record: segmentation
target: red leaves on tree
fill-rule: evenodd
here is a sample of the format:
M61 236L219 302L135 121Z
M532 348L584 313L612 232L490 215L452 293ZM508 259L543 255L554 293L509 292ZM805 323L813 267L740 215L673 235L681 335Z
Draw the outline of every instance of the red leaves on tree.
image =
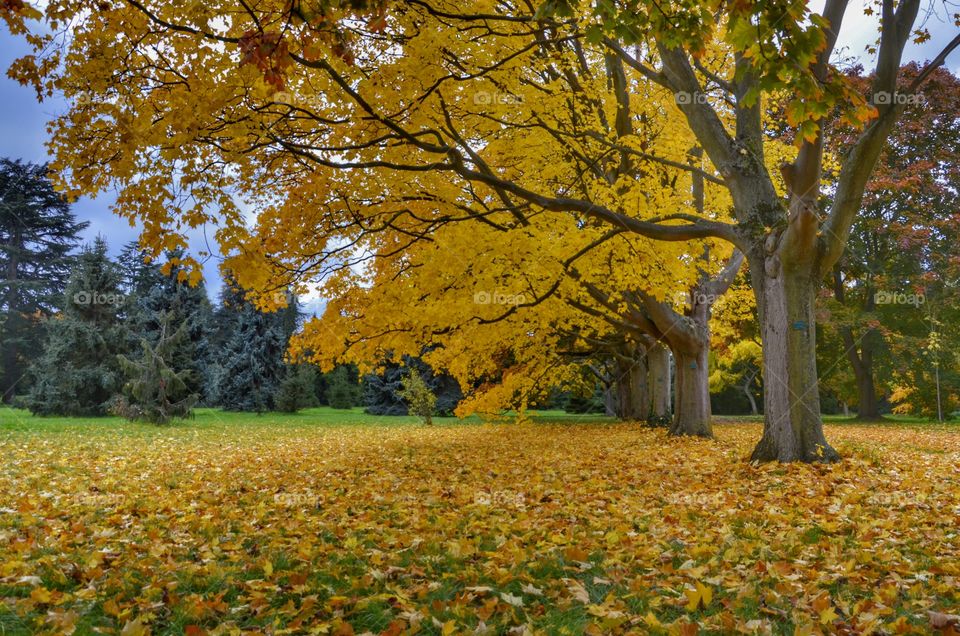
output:
M377 8L377 9L368 21L368 28L375 33L379 33L384 31L387 25L386 8L382 6Z
M239 40L241 55L240 65L253 64L263 72L265 81L273 86L278 90L283 90L285 83L285 70L291 63L288 46L279 33L266 33L259 31L246 31Z
M23 0L0 0L0 9L11 12L18 13L25 7Z

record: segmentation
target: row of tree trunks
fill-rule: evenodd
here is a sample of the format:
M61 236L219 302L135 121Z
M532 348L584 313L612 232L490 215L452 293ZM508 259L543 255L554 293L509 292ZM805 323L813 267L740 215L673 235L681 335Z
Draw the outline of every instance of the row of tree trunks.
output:
M655 342L650 342L638 347L635 353L629 357L625 356L617 360L615 381L606 395L607 412L621 419L631 421L661 421L670 416L670 357L667 348Z
M617 379L615 384L617 401L617 411L619 418L627 420L646 420L650 412L650 380L646 352L639 347L637 353L630 359L619 359L616 366Z

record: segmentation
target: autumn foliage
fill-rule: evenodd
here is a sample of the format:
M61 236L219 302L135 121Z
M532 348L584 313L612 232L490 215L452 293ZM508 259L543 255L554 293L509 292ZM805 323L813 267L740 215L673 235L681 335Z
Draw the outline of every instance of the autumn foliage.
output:
M0 478L0 624L37 633L208 634L270 633L495 634L732 634L926 634L960 608L960 510L957 506L960 435L955 428L829 427L829 433L847 458L841 465L751 465L743 461L756 437L756 425L718 425L716 441L679 440L628 425L316 426L262 421L168 429L71 427L39 435L29 427L7 430L0 443L5 462Z

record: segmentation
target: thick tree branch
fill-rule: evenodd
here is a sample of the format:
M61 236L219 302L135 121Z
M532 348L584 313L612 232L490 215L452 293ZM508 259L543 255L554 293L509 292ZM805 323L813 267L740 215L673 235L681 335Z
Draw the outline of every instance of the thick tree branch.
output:
M678 106L685 116L693 132L713 163L725 179L732 177L734 148L733 140L712 106L704 99L705 95L686 54L682 49L660 45L659 50L663 65L664 72L676 98Z
M725 266L716 276L708 280L702 287L706 293L718 297L726 292L735 280L744 260L744 253L738 249L735 249Z
M645 65L633 56L628 53L614 40L609 38L604 38L604 45L614 51L621 60L649 80L672 91L674 90L665 74Z

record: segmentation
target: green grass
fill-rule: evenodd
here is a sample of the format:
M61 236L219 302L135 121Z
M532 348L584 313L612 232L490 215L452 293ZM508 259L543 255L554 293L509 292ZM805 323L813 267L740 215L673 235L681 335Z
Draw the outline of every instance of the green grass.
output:
M260 429L286 429L353 426L395 427L420 424L416 416L382 416L366 414L361 406L348 409L335 409L328 407L311 408L293 414L272 412L262 414L231 412L210 408L198 408L190 419L177 421L164 427L128 422L119 417L40 417L23 410L0 406L0 431L40 432L45 433L75 432L82 430L86 433L108 432L112 435L145 434L151 431L188 430L203 431L221 431L239 427L253 431ZM853 416L823 415L824 423L888 426L938 426L953 427L960 426L960 421L937 422L929 418L901 415L886 415L878 422L859 422ZM529 418L534 422L557 424L603 424L615 422L615 418L596 414L577 414L556 410L528 411ZM434 417L434 424L438 426L475 425L491 422L512 422L516 413L509 412L498 418L487 418L475 415L460 419L455 417ZM720 415L713 418L715 424L763 423L763 415Z
M221 431L237 427L253 430L262 428L285 429L354 426L367 426L390 427L415 425L420 423L416 416L378 416L365 413L362 407L347 409L336 409L325 407L306 409L297 413L252 413L230 412L209 408L196 409L192 418L176 421L166 427L158 427L147 424L128 422L119 417L42 417L33 415L25 410L0 407L0 431L56 433L82 431L89 433L107 432L113 435L143 434L151 430L160 431L178 430ZM611 423L615 418L592 414L572 414L554 410L530 411L528 416L535 422L566 423ZM496 420L475 415L460 419L453 417L434 417L434 424L438 426L463 425L477 425ZM512 421L514 413L507 413L498 421Z

